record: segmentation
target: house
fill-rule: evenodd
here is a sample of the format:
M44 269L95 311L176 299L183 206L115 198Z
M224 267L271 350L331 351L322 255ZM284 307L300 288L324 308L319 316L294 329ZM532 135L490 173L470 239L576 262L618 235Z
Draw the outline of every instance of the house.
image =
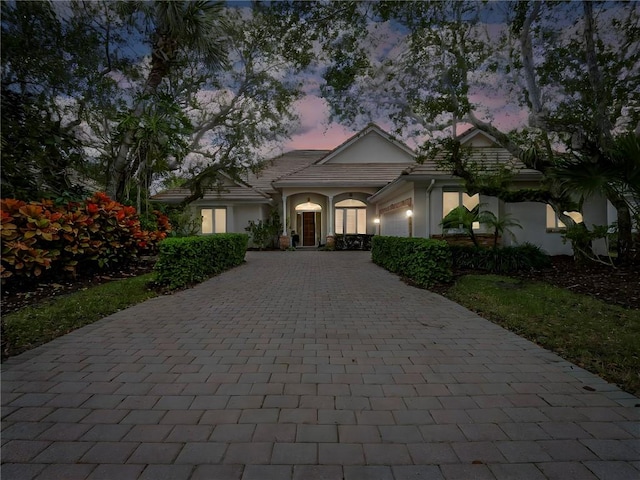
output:
M416 162L416 155L413 150L374 124L370 125L332 150L298 150L289 152L268 161L259 173L250 173L242 180L224 179L222 188L208 190L203 198L190 205L196 215L202 218L201 233L244 232L250 220L265 220L273 208L277 209L284 225L282 235L288 239L294 233L299 236L301 247L316 247L334 239L336 235L355 234L431 237L442 236L441 220L459 204L471 208L479 204L499 217L509 213L523 228L513 230L514 237L505 235L501 242L506 245L528 242L538 245L551 255L571 254L571 248L561 240L562 225L551 208L544 204L531 202L506 203L496 198L479 195L470 196L465 193L461 179L437 168L437 161ZM474 128L459 137L462 145L469 147L473 161L488 169L501 165L513 168L513 185L520 187L535 187L540 179L540 172L527 169L493 138ZM605 199L595 198L585 202L583 211L586 224L609 224L612 212ZM169 203L179 203L189 192L173 188L155 195L153 199ZM479 234L483 232L483 225L475 225Z

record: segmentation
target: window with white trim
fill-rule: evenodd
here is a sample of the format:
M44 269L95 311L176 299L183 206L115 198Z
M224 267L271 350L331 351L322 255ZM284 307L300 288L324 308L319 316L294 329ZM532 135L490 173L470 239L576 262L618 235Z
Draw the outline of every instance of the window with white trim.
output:
M459 191L443 191L443 214L442 218L444 218L454 209L462 205L466 207L470 211L479 204L479 193L471 196L465 192ZM471 227L475 230L480 229L480 223L475 221Z
M560 220L551 206L547 204L546 207L546 226L547 230L557 231L566 229L566 225ZM563 213L570 217L577 223L583 222L583 217L581 213L576 211L570 212L565 211Z
M203 208L201 211L202 222L201 227L202 234L226 233L226 208Z
M348 199L335 203L335 234L366 234L367 230L367 225L366 204L361 201L352 199Z

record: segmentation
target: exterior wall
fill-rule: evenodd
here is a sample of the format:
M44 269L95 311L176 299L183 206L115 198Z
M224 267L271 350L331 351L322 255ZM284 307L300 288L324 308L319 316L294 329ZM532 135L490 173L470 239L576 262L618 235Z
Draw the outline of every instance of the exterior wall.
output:
M527 242L531 243L540 247L549 255L572 255L572 250L570 244L564 244L562 240L562 235L558 232L547 232L546 223L546 205L541 203L534 202L506 203L504 208L506 213L510 213L521 225L522 229L515 228L511 230L515 236L515 242L510 241L509 244L521 244Z
M255 221L267 219L268 209L266 205L238 205L227 208L233 210L234 216L233 223L227 220L229 233L247 233L245 229L248 225L250 219Z
M413 210L412 227L412 236L419 237L441 236L442 232L441 222L443 217L443 192L456 188L460 188L462 184L456 184L449 181L441 184L415 183L408 182L406 186L384 201L377 204L378 211L410 199L411 204L380 214L380 235L409 237L409 223L405 213L409 209ZM573 255L570 244L564 243L560 232L548 232L546 226L546 204L527 202L506 204L495 197L481 196L479 200L482 210L490 211L500 218L507 213L520 223L522 229L515 227L510 229L514 236L507 234L502 235L502 245L516 245L528 242L540 247L550 255ZM603 225L611 221L611 210L603 198L594 198L585 202L583 210L584 220L590 228L592 224ZM604 254L604 242L597 242L594 247L598 253ZM489 229L475 230L479 234L493 234Z
M608 202L604 197L598 196L594 196L585 201L583 208L583 220L590 230L594 225L610 225L608 210ZM600 255L606 255L608 252L603 238L594 242L593 246L594 252Z
M200 209L207 208L226 208L226 229L227 233L247 233L245 229L248 225L249 220L262 220L266 219L270 206L263 204L243 204L235 205L221 202L211 201L198 201L193 203L190 207L195 218L200 218Z
M480 134L475 136L467 142L465 142L465 146L470 147L480 148L487 147L493 147L497 146L488 138L482 134Z
M327 163L348 163L352 164L357 163L413 163L414 159L411 155L373 131L366 135L340 152L334 157L330 159Z
M437 185L432 190L430 194L429 217L429 235L442 235L442 228L439 223L442 221L443 201L443 189L442 185Z
M573 251L569 242L563 243L562 232L551 232L546 229L546 204L531 202L521 203L505 204L505 211L511 213L518 222L522 225L522 229L515 228L511 230L516 235L516 241L514 242L506 236L504 244L519 244L527 242L540 246L550 255L573 255ZM607 203L602 197L594 197L585 201L583 208L583 220L590 229L594 225L604 225L609 223ZM593 247L595 252L602 255L606 254L606 246L603 240L595 241Z

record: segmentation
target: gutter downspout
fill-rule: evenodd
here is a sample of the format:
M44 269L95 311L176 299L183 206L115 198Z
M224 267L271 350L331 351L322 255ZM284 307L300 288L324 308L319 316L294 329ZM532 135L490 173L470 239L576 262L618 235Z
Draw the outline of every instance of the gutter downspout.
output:
M426 190L426 197L427 203L426 201L427 207L425 212L426 220L426 238L430 238L430 220L431 196L431 192L433 188L435 183L435 179L432 179L430 184Z

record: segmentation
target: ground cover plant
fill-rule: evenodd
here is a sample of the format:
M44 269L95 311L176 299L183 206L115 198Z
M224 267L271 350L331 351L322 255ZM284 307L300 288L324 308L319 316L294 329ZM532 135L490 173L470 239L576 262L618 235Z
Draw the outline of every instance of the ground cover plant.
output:
M3 313L2 352L3 358L34 348L51 340L135 304L156 296L157 292L149 286L153 276L151 273L126 279L120 279L58 297L49 298L38 304L30 305L8 314Z
M636 395L640 395L640 310L623 308L591 297L541 282L495 275L467 275L460 278L445 294L449 298L494 322L557 353L564 358L590 371Z

